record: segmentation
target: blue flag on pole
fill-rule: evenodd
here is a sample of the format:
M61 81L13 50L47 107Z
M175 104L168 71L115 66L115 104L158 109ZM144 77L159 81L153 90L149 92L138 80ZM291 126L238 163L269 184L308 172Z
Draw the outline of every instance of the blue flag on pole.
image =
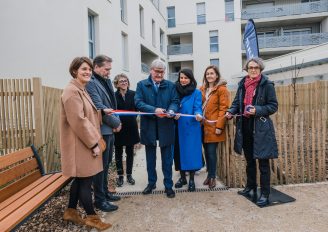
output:
M249 19L245 27L243 41L246 51L247 60L254 57L259 57L259 51L257 35L254 21L251 19Z

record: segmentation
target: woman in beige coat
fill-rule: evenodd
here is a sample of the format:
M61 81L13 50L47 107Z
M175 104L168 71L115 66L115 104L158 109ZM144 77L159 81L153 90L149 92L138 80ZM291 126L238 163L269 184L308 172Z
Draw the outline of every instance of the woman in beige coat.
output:
M65 176L74 177L73 181L71 185L68 209L66 209L63 216L64 220L71 221L78 224L84 224L102 230L109 228L111 224L102 222L94 210L92 202L91 186L92 182L92 177L103 170L102 161L101 157L103 148L101 141L100 126L100 117L97 110L85 89L85 86L91 78L92 70L92 63L88 57L76 57L71 64L69 70L73 78L64 90L61 99L60 132L60 143L62 171ZM87 214L86 218L82 219L76 209L79 200L81 202Z

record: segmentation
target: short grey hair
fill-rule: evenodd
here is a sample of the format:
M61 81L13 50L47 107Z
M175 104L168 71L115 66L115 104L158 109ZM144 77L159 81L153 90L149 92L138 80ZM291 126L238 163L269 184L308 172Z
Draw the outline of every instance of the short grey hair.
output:
M157 68L166 70L164 69L166 69L166 65L165 62L161 61L163 60L157 59L155 60L154 60L151 64L150 68L152 69Z
M258 64L260 68L261 73L263 71L265 67L263 59L262 59L258 57L253 57L246 61L245 66L244 64L243 70L248 71L248 65L250 62L254 62Z

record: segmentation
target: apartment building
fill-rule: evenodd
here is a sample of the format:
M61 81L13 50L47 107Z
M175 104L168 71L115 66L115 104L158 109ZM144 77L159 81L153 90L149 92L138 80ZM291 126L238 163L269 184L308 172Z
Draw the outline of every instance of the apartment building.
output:
M194 72L196 80L201 84L205 69L208 65L213 64L218 66L223 77L229 80L231 75L241 70L241 49L240 14L241 12L239 0L224 0L220 1L214 0L208 0L204 1L198 0L190 0L186 1L176 0L165 0L167 11L167 34L168 44L167 48L168 74L168 79L172 80L176 80L178 71L184 67L191 68Z
M241 27L243 31L248 19L252 18L256 25L261 58L267 59L282 55L312 46L328 42L328 0L265 0L261 1L255 0L242 0L241 19ZM243 56L245 59L245 51L243 48Z

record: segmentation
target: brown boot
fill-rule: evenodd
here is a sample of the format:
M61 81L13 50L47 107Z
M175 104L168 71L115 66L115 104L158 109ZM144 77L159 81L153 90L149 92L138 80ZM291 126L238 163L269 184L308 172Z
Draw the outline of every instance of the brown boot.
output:
M206 178L203 183L203 185L209 185L210 178Z
M64 213L63 218L66 221L70 221L76 224L83 225L84 225L84 221L78 213L79 212L75 209L71 208L67 208Z
M91 226L89 227L93 227L101 231L104 230L108 229L109 228L113 226L109 223L106 223L102 222L99 216L97 215L88 215L85 219L84 221L86 225Z
M216 185L216 178L210 178L209 183L209 188L211 189L215 187Z

